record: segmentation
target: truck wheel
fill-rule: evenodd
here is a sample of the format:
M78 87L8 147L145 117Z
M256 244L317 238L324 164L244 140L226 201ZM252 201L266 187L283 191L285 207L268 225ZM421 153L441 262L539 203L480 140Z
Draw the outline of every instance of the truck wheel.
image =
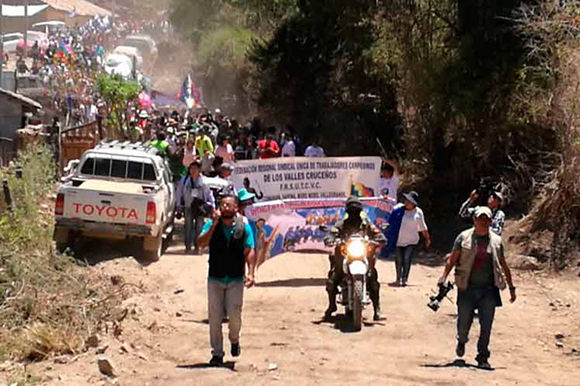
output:
M163 243L163 238L161 234L155 237L149 236L144 237L143 242L143 256L146 260L151 261L158 261L162 255Z
M54 232L54 238L56 246L56 250L60 253L64 253L68 249L73 249L74 245L75 238L73 233L69 229L61 228L56 228Z

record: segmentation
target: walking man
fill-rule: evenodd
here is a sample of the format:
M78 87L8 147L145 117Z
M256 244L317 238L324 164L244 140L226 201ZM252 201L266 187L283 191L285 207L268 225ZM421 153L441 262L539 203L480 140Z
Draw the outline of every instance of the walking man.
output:
M516 289L513 284L510 270L505 260L503 243L500 236L489 229L493 213L489 207L480 206L475 209L473 217L474 227L462 232L456 239L452 250L438 284L444 284L451 270L455 265L455 281L458 291L457 306L458 306L456 355L460 358L465 354L465 347L474 316L474 311L477 310L480 327L480 334L477 346L478 353L476 359L478 366L483 369L492 369L488 361L490 356L489 345L492 326L496 308L501 306L500 290L505 289L507 280L510 293L510 302L514 302L516 298Z
M189 166L187 175L182 178L179 184L176 195L176 203L179 212L185 213L185 229L184 240L186 253L190 253L192 245L195 247L194 254L200 254L200 248L198 239L202 226L203 219L210 216L212 210L215 206L214 197L208 185L206 185L205 180L200 171L201 167L200 161L196 159Z
M222 323L224 316L229 317L229 338L231 345L231 355L235 357L239 356L241 351L239 339L242 321L241 316L242 311L244 286L250 289L254 284L254 275L256 263L253 234L249 223L243 220L243 216L238 214L238 199L234 196L225 196L220 199L219 208L213 212L212 219L205 222L199 241L201 248L209 246L208 303L208 315L210 330L210 343L213 354L209 365L218 366L223 364L224 353L223 348ZM246 264L248 269L246 274Z

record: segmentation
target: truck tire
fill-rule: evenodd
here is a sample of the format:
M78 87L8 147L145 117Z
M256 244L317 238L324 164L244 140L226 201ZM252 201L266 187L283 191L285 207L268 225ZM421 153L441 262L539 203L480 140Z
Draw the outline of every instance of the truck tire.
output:
M142 255L143 253L143 258L149 261L158 261L162 255L163 249L163 237L161 233L159 236L145 236L143 239L143 244L142 249L143 247Z
M56 228L54 232L53 238L55 241L57 251L62 254L68 249L73 249L74 245L75 238L73 233L69 229L63 228Z

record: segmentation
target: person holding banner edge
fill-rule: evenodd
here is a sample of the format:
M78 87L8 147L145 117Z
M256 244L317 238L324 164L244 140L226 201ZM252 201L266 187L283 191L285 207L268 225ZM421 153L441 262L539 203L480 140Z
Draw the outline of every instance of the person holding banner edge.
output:
M424 240L426 248L430 248L431 240L425 220L423 212L418 206L419 195L416 191L412 191L403 195L405 201L395 206L389 218L389 227L386 234L388 241L387 247L381 255L386 256L392 252L396 252L395 260L396 278L395 284L404 287L407 283L410 271L412 261L415 255L417 246L420 241L420 235Z

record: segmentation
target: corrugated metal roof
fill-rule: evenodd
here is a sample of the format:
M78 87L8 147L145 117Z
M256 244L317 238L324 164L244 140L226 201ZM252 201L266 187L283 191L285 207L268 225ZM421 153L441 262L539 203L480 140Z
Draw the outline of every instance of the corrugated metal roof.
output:
M56 9L66 11L72 14L73 13L77 15L85 16L106 15L111 15L111 12L88 1L84 0L40 0L44 3Z
M25 17L25 5L10 5L2 4L2 16L9 17ZM40 5L28 5L28 15L33 16L42 11L49 6L45 4Z
M0 88L0 93L21 101L21 102L36 108L38 109L42 109L42 105L36 101L23 95Z

